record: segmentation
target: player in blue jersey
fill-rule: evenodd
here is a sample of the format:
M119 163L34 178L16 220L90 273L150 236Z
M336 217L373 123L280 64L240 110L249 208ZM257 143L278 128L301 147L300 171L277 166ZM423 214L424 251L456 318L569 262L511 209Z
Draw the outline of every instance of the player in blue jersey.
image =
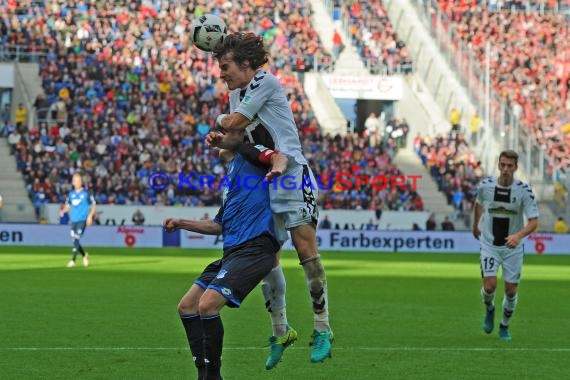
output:
M86 268L89 264L88 255L80 243L80 239L84 232L87 226L91 225L96 208L96 203L93 197L83 186L81 175L79 173L75 173L72 178L72 184L74 188L69 194L64 207L60 212L60 218L68 211L71 223L71 235L74 245L72 251L72 259L68 262L67 267L74 267L77 254L80 253L83 258L83 264Z
M221 379L220 372L224 330L219 312L225 306L238 308L246 297L274 267L280 246L279 239L275 232L267 187L262 185L263 178L267 178L267 166L270 156L281 156L272 151L259 156L258 165L252 164L241 154L225 150L222 158L229 161L227 176L229 185L224 188L222 205L214 220L198 220L166 219L163 224L166 231L170 232L180 229L206 234L224 234L223 257L209 264L180 301L178 309L198 372L198 379ZM221 145L226 148L233 148L243 140L243 132L226 133ZM253 180L246 185L240 180L249 177L258 179L256 184ZM281 171L274 166L269 176L279 175ZM286 157L281 162L283 170L286 165ZM231 138L237 134L238 139Z
M275 213L277 222L289 231L301 265L305 272L307 286L313 309L313 329L310 361L321 362L331 356L333 337L329 321L328 296L326 273L318 252L316 233L318 214L317 201L318 193L316 180L304 156L299 134L287 96L277 77L262 68L268 61L268 54L264 46L262 37L252 33L232 33L213 49L214 58L218 60L221 79L225 81L230 91L230 113L219 116L216 122L217 130L234 130L245 131L249 143L262 145L261 149L269 148L283 153L289 160L284 176L294 178L295 190L287 189L282 186L270 186L271 209ZM281 359L284 351L297 337L297 333L288 325L286 317L285 280L279 265L263 282L262 289L273 323L273 334L270 338L270 353L266 363L266 369L273 369ZM215 147L220 133L213 131L206 138L206 144Z

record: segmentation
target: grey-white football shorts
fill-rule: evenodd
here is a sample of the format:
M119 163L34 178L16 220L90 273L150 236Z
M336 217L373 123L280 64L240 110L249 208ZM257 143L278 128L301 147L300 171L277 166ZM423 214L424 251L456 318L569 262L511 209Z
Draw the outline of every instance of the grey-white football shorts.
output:
M317 224L318 218L317 197L318 199L318 184L311 169L306 165L301 165L289 157L289 163L286 172L275 180L275 183L268 184L269 189L271 209L278 219L281 218L287 230L299 226L306 224Z
M518 248L512 249L501 247L492 248L492 247L481 246L480 261L481 273L482 277L496 277L498 272L498 268L502 265L503 278L504 282L516 284L520 282L522 267L524 253L524 249L521 243Z

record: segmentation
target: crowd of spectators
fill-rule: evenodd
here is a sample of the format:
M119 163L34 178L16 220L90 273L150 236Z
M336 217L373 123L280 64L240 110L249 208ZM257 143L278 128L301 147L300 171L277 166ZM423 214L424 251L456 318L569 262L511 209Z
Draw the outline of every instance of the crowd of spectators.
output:
M303 133L316 133L318 126L309 103L294 72L312 68L315 54L327 56L308 20L309 14L304 1L282 1L274 7L269 2L249 1L219 2L163 2L136 2L113 1L101 2L47 1L43 2L27 1L3 2L0 13L3 46L9 51L13 46L25 47L27 53L39 53L40 75L45 94L35 102L41 123L29 131L22 122L13 144L19 169L24 173L30 193L36 204L61 201L70 188L69 179L72 172L79 169L86 173L90 187L101 203L186 204L213 204L219 201L219 194L180 194L171 188L163 193L156 193L147 186L145 179L153 171L210 173L220 171L219 164L214 154L204 147L202 140L216 116L227 109L227 92L212 57L191 46L188 33L192 20L204 13L217 13L227 20L231 30L252 30L263 35L271 53L270 70L276 74L286 88L296 120Z
M383 5L381 0L352 0L346 1L340 0L336 5L342 9L341 13L347 20L349 24L349 32L352 43L356 48L372 74L397 72L408 73L413 72L413 65L410 53L404 42L399 39Z
M442 10L446 12L464 12L468 10L472 7L479 6L493 10L497 10L542 12L563 11L570 9L570 0L450 0L438 0L439 5Z
M521 1L485 2L458 0L440 0L439 5L449 17L459 38L471 50L483 69L485 62L485 46L488 41L491 46L491 79L494 90L512 111L515 118L519 120L523 128L527 129L551 158L551 166L555 168L570 168L570 98L567 93L570 83L570 24L568 15L553 10L568 9L569 1ZM549 12L538 12L537 9L545 9Z
M476 188L479 181L483 178L484 174L479 161L461 133L452 132L445 135L439 134L434 137L423 136L419 134L413 139L413 147L432 177L436 181L439 190L445 194L448 204L454 208L456 217L464 216L467 220L472 210L472 205L476 195Z
M403 173L393 164L393 159L398 149L398 143L397 139L390 137L390 133L386 133L374 144L370 144L370 139L358 134L350 134L343 137L339 136L319 136L315 139L304 138L303 145L306 149L305 153L311 166L315 171L320 188L319 203L322 209L352 209L420 211L424 211L424 205L422 199L414 189L412 181L406 181L403 187L396 186L389 180L397 176L403 176L410 173ZM380 176L386 176L387 182L374 182L375 186L369 183L365 185L357 186L355 177L359 175L364 175L371 179ZM350 173L345 177L353 183L349 186L345 179L341 179L336 175L340 173ZM395 121L396 128L404 128L402 121Z
M382 146L364 148L365 140L356 136L346 139L323 136L297 74L327 62L314 57L328 57L311 25L308 3L303 0L275 2L257 0L243 1L188 2L144 1L139 3L119 1L0 1L1 42L8 52L38 53L26 58L38 60L44 94L34 101L40 122L29 130L26 122L2 125L37 211L45 203L61 203L71 188L71 175L77 171L83 172L88 186L100 204L123 204L195 206L219 205L221 192L178 185L178 173L216 176L215 189L225 172L215 153L204 146L203 139L218 114L228 111L228 93L211 56L191 46L188 33L192 20L204 13L217 13L227 21L230 30L252 30L263 35L271 54L269 69L278 76L287 93L307 153L320 170L348 165L341 157L355 155L361 159L357 166L371 173L383 168L388 173L397 173L390 160L396 148L394 141L388 138ZM382 206L391 209L417 209L423 207L418 196L407 189L376 193L370 190L338 191L323 191L321 202L325 208L364 208ZM165 172L172 180L164 191L157 191L149 186L148 179L153 172Z

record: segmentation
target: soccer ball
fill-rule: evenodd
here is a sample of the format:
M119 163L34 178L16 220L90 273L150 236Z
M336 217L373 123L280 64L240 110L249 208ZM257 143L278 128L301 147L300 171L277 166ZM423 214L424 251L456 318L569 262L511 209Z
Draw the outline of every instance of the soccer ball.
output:
M227 27L224 21L218 16L211 14L205 14L193 21L191 29L191 38L195 46L204 51L210 52L218 43L222 42L227 34Z

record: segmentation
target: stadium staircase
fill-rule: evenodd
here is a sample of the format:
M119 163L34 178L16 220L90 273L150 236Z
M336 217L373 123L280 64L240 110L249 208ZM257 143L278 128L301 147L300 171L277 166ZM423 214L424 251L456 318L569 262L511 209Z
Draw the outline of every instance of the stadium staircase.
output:
M334 21L321 0L310 0L312 11L312 22L313 26L319 35L324 47L331 52L333 46L332 41L334 30L338 30L341 35L345 47L339 57L335 60L333 74L338 75L366 76L370 75L347 35L345 34L339 21ZM326 86L321 76L322 73L305 73L304 86L306 93L314 109L316 117L325 133L337 134L335 133L345 134L347 130L347 122L346 118L340 109L335 100Z
M22 174L18 171L15 158L10 153L9 145L6 139L0 139L0 194L2 194L4 205L2 209L1 222L30 223L37 222L33 205L28 195ZM34 120L33 103L37 96L43 91L38 73L38 64L19 63L15 63L15 86L13 92L12 105L22 103L27 107L30 120L28 127L34 126Z
M28 100L31 104L29 105L32 106L37 96L44 93L40 76L39 75L39 65L34 63L18 63L16 66L20 73L23 80L24 91Z
M471 101L466 90L460 82L456 73L439 49L438 45L431 36L429 31L422 22L420 16L410 0L389 0L384 2L389 17L398 34L409 49L414 61L415 74L411 83L413 92L421 99L424 106L430 112L438 115L428 130L423 130L422 134L447 133L451 129L447 117L451 109L455 107L462 111L462 118L461 123L464 127L469 125L471 116L475 111L476 107Z
M315 72L305 73L304 84L305 92L314 110L315 116L324 132L332 135L339 134L344 135L347 130L347 120L329 91L320 74Z
M441 229L441 223L447 216L453 223L456 230L465 230L470 228L455 210L452 206L447 204L447 201L443 193L439 191L436 183L431 177L429 173L423 165L420 159L410 147L412 145L408 139L408 146L404 149L400 149L393 161L396 166L407 176L412 175L422 175L421 179L417 179L417 192L421 197L424 203L424 209L432 213L437 224L437 230ZM420 226L423 230L426 226Z
M332 52L333 42L332 44L333 35L335 30L339 31L345 47L338 58L335 62L334 74L339 75L364 76L370 75L356 49L351 43L350 38L342 27L341 21L333 21L332 17L321 0L310 0L311 6L313 12L312 17L312 23L316 31L318 32L324 47L328 50Z
M28 195L21 173L17 170L15 157L10 155L10 148L7 139L0 139L0 194L2 194L4 204L1 213L1 222L31 223L37 221L33 205Z

